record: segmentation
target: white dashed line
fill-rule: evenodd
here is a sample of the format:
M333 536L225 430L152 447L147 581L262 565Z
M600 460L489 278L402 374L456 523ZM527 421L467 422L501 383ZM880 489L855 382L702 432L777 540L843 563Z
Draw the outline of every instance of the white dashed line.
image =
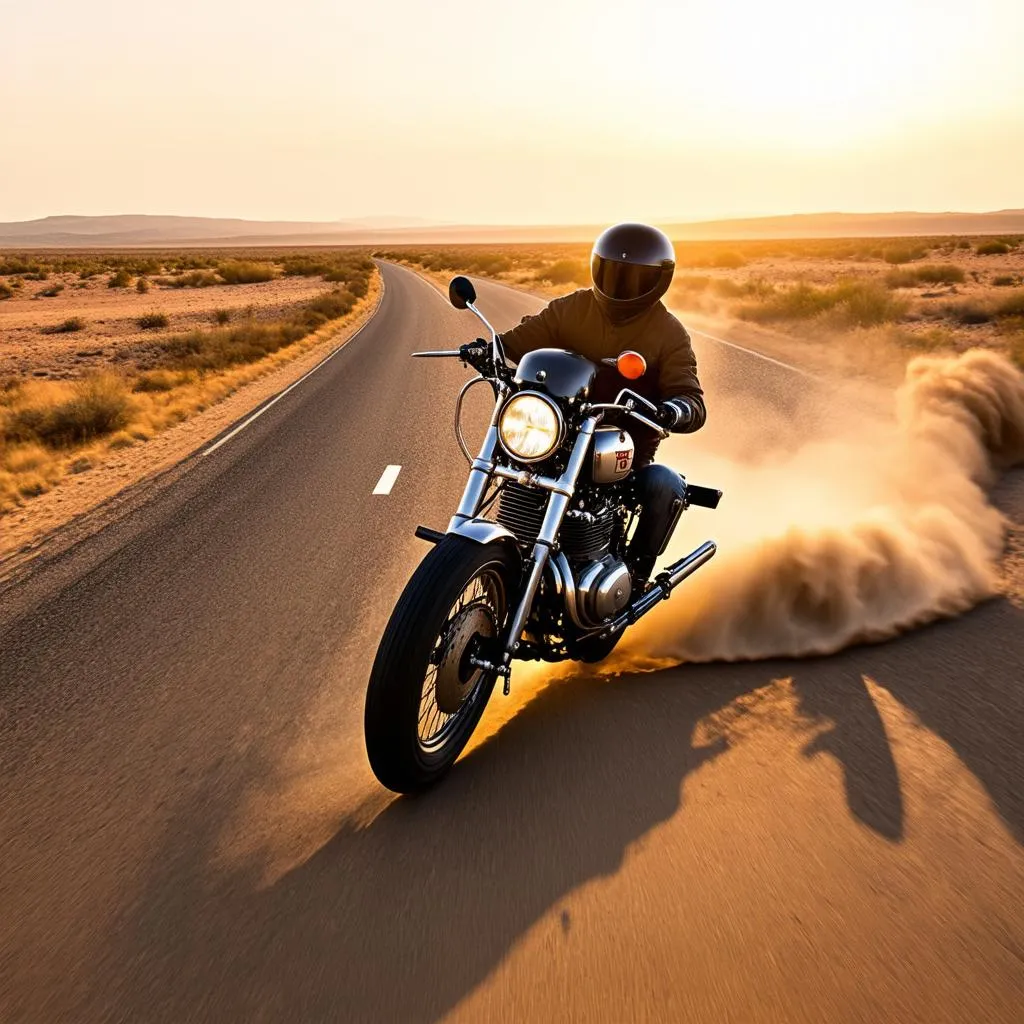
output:
M388 465L385 469L372 492L375 495L389 495L400 472L402 467L399 465Z

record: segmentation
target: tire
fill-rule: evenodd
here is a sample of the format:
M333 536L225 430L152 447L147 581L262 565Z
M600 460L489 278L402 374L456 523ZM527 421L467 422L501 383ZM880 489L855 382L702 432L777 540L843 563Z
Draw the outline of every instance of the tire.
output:
M365 744L370 765L379 782L397 793L413 793L434 784L450 769L472 735L492 691L496 675L472 667L468 660L469 647L478 635L500 635L518 579L518 553L503 544L484 545L449 534L422 561L400 597L379 644L368 687L364 715ZM433 711L428 701L433 700L441 724L437 740L422 734ZM464 594L480 585L480 600L465 600ZM457 706L451 713L440 710Z

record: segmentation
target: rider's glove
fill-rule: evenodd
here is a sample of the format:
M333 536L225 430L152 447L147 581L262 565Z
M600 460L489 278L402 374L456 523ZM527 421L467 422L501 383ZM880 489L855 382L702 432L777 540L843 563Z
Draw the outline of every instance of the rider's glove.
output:
M478 370L485 366L490 356L491 345L483 339L479 338L472 342L461 346L459 352L461 359Z
M684 432L694 419L696 414L692 404L687 398L677 397L662 403L659 407L656 419L660 425L673 432Z

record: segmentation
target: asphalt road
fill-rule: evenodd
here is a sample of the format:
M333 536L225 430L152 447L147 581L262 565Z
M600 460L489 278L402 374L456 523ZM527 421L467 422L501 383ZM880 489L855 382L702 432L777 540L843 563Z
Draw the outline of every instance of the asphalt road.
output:
M449 427L454 394L466 371L448 361L412 362L409 352L473 337L473 322L412 273L386 266L384 303L362 335L212 455L194 457L172 487L3 596L0 629L0 1013L2 1021L309 1021L554 1020L1019 1021L1024 1003L1024 612L1001 600L890 643L816 660L694 667L611 679L518 677L534 698L493 719L444 785L422 798L394 800L377 787L364 760L361 723L364 687L377 640L394 600L426 546L411 536L417 522L444 527L465 477ZM698 338L709 405L752 390L808 428L827 414L830 395L793 372ZM483 283L480 302L501 329L537 305L533 299ZM728 449L729 424L714 421L696 444ZM371 494L386 465L402 466L390 495Z

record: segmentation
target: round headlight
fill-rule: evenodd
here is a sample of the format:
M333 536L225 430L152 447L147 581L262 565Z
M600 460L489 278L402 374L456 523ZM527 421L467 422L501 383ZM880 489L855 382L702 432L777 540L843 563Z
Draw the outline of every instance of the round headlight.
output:
M498 426L499 437L503 446L510 455L522 461L530 462L543 459L554 451L560 441L562 430L562 417L556 406L549 400L535 393L526 392L516 395L507 402L501 413Z

